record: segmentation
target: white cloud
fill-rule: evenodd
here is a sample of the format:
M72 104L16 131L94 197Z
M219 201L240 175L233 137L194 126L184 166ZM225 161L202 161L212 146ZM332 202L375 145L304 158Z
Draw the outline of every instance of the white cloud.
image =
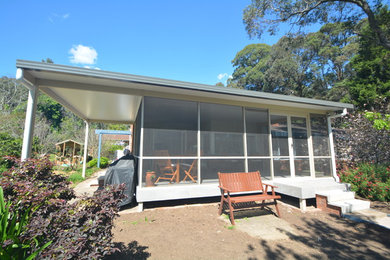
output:
M229 76L228 75L227 73L221 73L220 74L219 73L217 77L220 81L221 80L225 78Z
M60 14L55 13L51 13L48 18L51 23L53 23L57 20L64 20L70 17L70 13Z
M93 47L85 46L84 46L80 44L76 46L74 46L69 50L69 54L71 54L70 58L70 62L72 63L87 64L95 64L97 59L97 52Z

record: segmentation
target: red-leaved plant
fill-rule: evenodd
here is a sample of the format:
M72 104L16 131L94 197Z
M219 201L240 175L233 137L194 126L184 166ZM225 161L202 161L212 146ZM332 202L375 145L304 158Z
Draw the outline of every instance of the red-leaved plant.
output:
M3 187L5 200L13 202L12 206L22 214L25 209L36 208L32 213L26 231L22 233L20 239L28 241L35 237L41 244L52 241L50 245L38 255L38 259L98 259L117 250L112 243L112 232L113 222L119 211L118 203L123 197L123 186L111 187L98 191L91 197L84 197L73 203L68 202L75 197L74 192L70 187L69 183L64 176L52 172L52 165L46 158L42 159L21 161L15 159L7 158L14 161L15 166L0 176L0 186ZM30 249L35 250L33 243Z

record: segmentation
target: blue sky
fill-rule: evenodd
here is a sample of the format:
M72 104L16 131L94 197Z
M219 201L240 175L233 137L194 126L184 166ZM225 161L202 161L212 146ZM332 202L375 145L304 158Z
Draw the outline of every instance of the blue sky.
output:
M51 58L58 64L95 68L104 70L209 84L214 84L220 81L224 82L233 71L231 61L237 52L249 44L262 42L270 44L274 44L280 36L250 40L245 30L242 18L243 9L249 4L250 0L184 0L104 1L11 1L1 0L0 5L0 28L3 36L0 42L0 76L14 77L16 72L15 63L16 59L39 61L46 58Z

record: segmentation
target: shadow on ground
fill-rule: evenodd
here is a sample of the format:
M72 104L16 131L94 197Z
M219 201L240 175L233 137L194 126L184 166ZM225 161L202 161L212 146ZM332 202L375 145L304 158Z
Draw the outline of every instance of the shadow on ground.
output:
M146 246L140 246L137 241L132 241L126 245L123 243L115 243L115 248L117 248L121 251L105 257L104 260L129 260L134 259L139 260L146 259L152 255L150 253L146 251L149 248Z
M365 223L358 223L343 219L329 216L334 221L324 221L316 219L302 219L303 224L293 226L300 231L299 235L286 232L286 234L293 242L315 249L320 254L312 253L308 255L303 255L293 247L280 243L271 245L268 241L264 240L259 241L259 242L266 254L268 259L281 259L292 258L296 259L319 258L323 258L325 254L328 259L390 259L390 231L374 225ZM347 229L341 230L339 225L347 226ZM285 232L283 229L279 232Z

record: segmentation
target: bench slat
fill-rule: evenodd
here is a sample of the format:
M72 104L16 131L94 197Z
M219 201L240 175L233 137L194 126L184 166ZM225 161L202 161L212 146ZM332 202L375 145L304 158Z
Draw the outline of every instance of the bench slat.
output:
M279 199L282 197L278 195L275 196L266 194L262 194L260 195L250 195L235 197L230 197L230 201L233 203L247 202L256 201L260 201L274 199Z
M234 192L257 191L263 191L263 187L261 179L260 174L259 172L250 172L246 173L218 173L219 175L219 179L220 185L228 189L229 191Z

